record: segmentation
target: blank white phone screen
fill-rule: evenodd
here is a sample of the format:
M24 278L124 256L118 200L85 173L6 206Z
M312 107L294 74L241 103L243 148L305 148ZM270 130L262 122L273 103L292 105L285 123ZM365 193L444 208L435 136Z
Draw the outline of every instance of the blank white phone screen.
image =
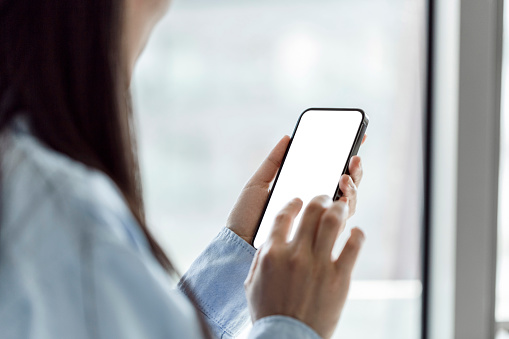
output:
M268 238L277 214L288 202L297 197L304 202L303 208L295 220L289 240L292 238L298 226L305 207L313 197L320 195L327 195L333 197L349 155L356 138L363 116L361 112L356 110L337 111L333 110L309 110L303 114L294 135L293 140L276 182L273 187L271 196L254 242L255 248L259 248Z

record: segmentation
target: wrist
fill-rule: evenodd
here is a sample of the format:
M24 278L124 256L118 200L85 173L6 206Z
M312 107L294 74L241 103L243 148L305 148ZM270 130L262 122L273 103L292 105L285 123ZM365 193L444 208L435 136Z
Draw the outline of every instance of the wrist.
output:
M240 232L234 229L236 228L234 227L227 226L226 228L232 232L238 237L244 241L249 245L254 248L252 244L254 239L255 238L251 235L247 235L242 233L244 232Z

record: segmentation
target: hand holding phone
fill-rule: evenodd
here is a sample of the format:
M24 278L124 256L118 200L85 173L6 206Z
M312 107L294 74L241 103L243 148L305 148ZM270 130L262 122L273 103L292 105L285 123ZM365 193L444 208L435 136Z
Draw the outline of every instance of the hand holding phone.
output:
M357 154L369 122L367 115L361 109L335 109L311 108L301 114L278 172L260 220L253 244L258 249L268 236L276 215L286 203L296 197L301 199L305 206L314 197L320 195L330 195L336 200L343 196L338 183L343 174L348 174L351 157ZM300 220L300 216L296 216L296 224ZM290 235L290 240L293 236L295 229Z

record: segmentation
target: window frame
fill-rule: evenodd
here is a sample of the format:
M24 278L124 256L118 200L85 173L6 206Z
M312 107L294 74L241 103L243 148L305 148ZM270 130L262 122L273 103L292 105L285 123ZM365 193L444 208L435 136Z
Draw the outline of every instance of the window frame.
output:
M429 275L423 278L429 280L429 293L424 294L423 338L495 338L495 298L498 218L498 182L499 164L503 10L503 0L490 0L486 1L464 0L436 1L430 0L430 60L428 102L429 133L427 143L429 150L429 169L426 184L428 193L426 197L425 222L429 242L424 245L425 261ZM507 328L506 322L497 325Z

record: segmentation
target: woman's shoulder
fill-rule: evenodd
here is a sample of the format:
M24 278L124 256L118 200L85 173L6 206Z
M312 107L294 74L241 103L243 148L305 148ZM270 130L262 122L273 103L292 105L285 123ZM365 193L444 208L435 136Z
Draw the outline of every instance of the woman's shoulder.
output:
M3 136L2 144L1 175L1 234L4 239L12 232L20 234L25 229L32 234L57 232L61 234L79 235L85 232L94 232L128 241L138 245L144 243L144 237L141 233L120 192L111 179L103 173L91 168L47 147L29 132L24 122L17 120L12 131Z
M0 327L15 337L23 337L23 333L41 333L51 337L97 337L99 329L105 337L127 337L137 333L155 333L154 327L159 326L169 333L168 337L197 337L193 321L194 309L180 293L171 290L171 281L152 255L143 234L113 182L106 176L46 147L30 134L18 132L8 136L0 145L3 149L0 171L0 300ZM174 321L172 326L166 326L163 317ZM133 321L125 320L133 316Z

